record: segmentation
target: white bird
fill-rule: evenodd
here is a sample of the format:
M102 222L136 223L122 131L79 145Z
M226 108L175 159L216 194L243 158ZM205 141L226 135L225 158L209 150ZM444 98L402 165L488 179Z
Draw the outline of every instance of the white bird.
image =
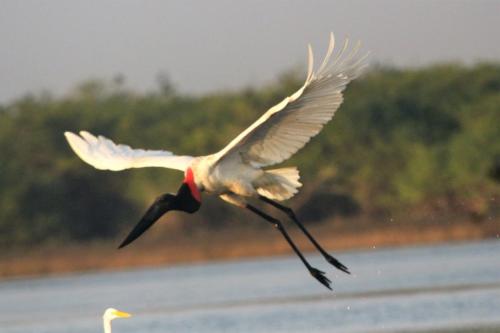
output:
M103 320L104 332L107 333L111 333L112 331L111 326L111 322L113 319L120 318L127 318L131 316L131 314L117 310L113 308L109 308L104 312L103 316Z
M257 198L284 212L295 222L326 260L342 271L349 273L348 269L324 250L309 233L296 217L293 211L277 202L292 198L301 186L298 170L294 167L271 169L265 168L279 163L289 158L306 144L331 119L343 100L342 92L350 81L357 77L365 66L368 54L359 57L360 42L350 49L347 38L338 52L334 53L334 36L330 33L330 42L324 60L317 70L313 71L313 54L311 46L308 47L308 73L304 84L300 89L267 111L256 121L217 153L200 157L178 156L169 151L133 149L126 145L117 144L102 136L96 137L87 131L81 131L79 135L69 132L64 132L69 144L76 154L84 161L98 169L117 171L131 168L154 167L161 167L179 170L185 173L184 182L176 194L162 194L147 211L144 216L120 246L120 248L135 240L166 212L172 210L179 210L192 213L198 210L201 204L201 192L218 195L222 199L237 206L248 209L268 221L279 230L313 276L330 289L330 281L323 272L311 266L295 245L279 220L270 216L248 203L248 198Z

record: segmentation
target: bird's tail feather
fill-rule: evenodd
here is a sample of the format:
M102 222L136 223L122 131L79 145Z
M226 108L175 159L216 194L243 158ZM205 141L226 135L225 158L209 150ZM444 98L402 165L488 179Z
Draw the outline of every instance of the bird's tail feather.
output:
M287 167L278 169L266 170L263 176L259 178L259 179L255 185L259 194L268 198L282 201L290 198L294 196L302 185L299 181L300 175L296 167Z

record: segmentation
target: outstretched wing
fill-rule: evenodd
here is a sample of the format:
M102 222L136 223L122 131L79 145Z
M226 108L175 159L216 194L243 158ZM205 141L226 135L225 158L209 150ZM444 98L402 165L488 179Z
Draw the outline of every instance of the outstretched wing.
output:
M69 144L73 150L82 160L98 169L107 170L118 171L131 168L154 167L163 167L185 171L194 158L190 156L175 156L170 151L134 149L126 145L116 144L112 141L102 136L96 137L90 133L85 131L81 131L79 136L71 132L64 132L65 136Z
M270 109L218 153L219 162L229 157L241 158L243 162L248 163L256 167L263 167L279 163L289 158L301 148L322 129L323 125L331 119L343 100L342 93L348 83L359 75L366 64L365 60L368 54L361 57L356 55L360 47L359 42L348 52L349 44L347 39L339 52L332 57L334 46L334 37L331 33L329 46L324 61L315 73L313 69L313 55L310 45L308 51L308 74L305 83L298 91Z

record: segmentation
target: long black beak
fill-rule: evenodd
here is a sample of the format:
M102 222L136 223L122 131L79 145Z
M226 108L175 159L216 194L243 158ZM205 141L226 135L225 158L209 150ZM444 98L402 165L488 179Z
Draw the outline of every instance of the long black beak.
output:
M122 248L129 244L135 240L140 236L148 229L163 215L167 212L171 210L176 209L176 203L177 197L172 194L163 194L155 200L155 201L151 206L146 212L138 224L134 228L120 245L118 248Z

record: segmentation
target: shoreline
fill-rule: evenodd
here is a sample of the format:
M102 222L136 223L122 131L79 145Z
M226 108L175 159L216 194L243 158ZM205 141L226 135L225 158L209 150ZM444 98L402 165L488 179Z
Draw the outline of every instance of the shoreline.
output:
M294 254L287 244L273 229L251 229L239 228L234 230L204 231L181 235L169 234L167 230L162 230L131 247L116 251L116 241L99 242L56 247L47 246L32 250L17 250L0 256L0 281L75 274L90 272L108 272L164 266L201 263L213 261L223 261ZM335 252L408 246L416 246L499 238L500 220L481 224L469 222L462 222L444 225L390 224L379 225L375 224L357 231L354 225L344 224L334 226L330 223L310 226L311 233L317 236L318 241L335 256ZM316 253L312 245L296 230L290 228L290 234L302 251L307 255Z

